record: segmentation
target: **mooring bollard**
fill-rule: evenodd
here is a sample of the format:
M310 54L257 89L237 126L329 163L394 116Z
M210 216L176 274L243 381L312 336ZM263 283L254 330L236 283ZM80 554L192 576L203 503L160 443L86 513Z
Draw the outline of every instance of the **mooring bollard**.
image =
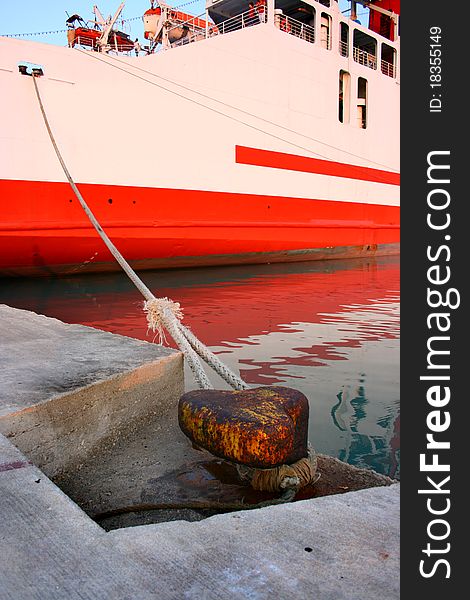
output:
M211 390L196 390L184 394L179 401L178 414L180 428L191 441L214 455L241 466L238 471L242 477L249 479L255 489L269 491L284 490L288 488L298 489L313 482L316 471L316 458L313 450L308 448L308 431L309 409L308 399L300 391L285 387L262 387L241 391Z

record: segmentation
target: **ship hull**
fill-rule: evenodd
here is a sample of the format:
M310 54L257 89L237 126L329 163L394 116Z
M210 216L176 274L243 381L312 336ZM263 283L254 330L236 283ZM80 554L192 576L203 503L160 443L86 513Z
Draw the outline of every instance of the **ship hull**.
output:
M398 208L382 205L231 193L102 185L79 184L79 189L108 236L135 269L145 269L318 260L393 254L399 251ZM16 199L5 207L3 216L9 225L2 228L0 239L0 271L3 276L33 276L112 271L120 268L88 220L70 186L65 183L2 180L0 184L0 197Z
M283 263L316 260L343 259L361 258L375 256L379 257L399 254L399 243L362 245L352 246L340 246L325 248L262 252L248 252L241 254L215 254L153 258L128 261L131 267L137 271L174 268L187 268L209 266ZM1 269L1 277L38 277L56 275L72 275L80 273L99 273L114 272L120 270L118 263L112 259L97 262L90 260L69 263L45 261L39 257L31 265L9 266ZM48 237L48 245L51 250L51 254L58 253L62 256L61 250L66 243L70 242L70 238L62 238L58 237L55 246ZM22 249L22 243L15 246L21 255ZM37 239L33 243L37 249ZM30 246L28 239L25 245ZM84 239L85 244L90 240Z

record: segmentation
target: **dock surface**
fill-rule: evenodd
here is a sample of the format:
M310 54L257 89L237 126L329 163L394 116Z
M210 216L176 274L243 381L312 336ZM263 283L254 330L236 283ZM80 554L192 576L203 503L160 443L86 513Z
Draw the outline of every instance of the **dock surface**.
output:
M0 355L2 374L0 417L27 408L39 405L57 395L76 390L172 355L172 351L164 347L78 325L72 325L28 311L0 305Z
M151 418L167 420L184 389L181 353L153 344L79 325L72 325L31 312L0 305L0 366L2 373L0 400L0 431L54 480L78 470L85 461L108 450L124 437L128 436Z

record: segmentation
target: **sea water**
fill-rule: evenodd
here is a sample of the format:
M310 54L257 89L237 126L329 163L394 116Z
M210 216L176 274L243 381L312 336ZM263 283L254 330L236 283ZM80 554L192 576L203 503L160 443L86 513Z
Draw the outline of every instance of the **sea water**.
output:
M168 297L181 304L184 314L184 323L227 364L251 386L280 385L298 389L308 397L310 406L310 440L316 451L332 455L360 467L368 468L399 479L399 439L400 421L399 398L399 257L388 258L221 267L144 272L139 275L156 296ZM123 273L54 278L0 280L0 302L56 318L69 323L77 323L152 342L155 336L148 331L142 307L144 299ZM190 371L185 370L186 389L195 388ZM216 388L228 387L215 375L212 380Z

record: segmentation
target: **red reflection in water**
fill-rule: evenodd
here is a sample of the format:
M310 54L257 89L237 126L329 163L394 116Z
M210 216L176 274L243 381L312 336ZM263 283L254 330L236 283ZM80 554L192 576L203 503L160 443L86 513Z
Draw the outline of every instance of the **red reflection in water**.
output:
M358 348L363 342L397 337L397 331L390 331L390 323L382 324L378 318L371 321L364 314L364 320L350 319L351 313L372 311L386 320L390 319L399 297L399 265L397 259L390 261L350 261L346 263L330 261L315 269L308 263L294 265L279 274L275 267L247 267L235 269L197 270L167 273L158 272L141 274L143 279L156 295L170 298L180 303L184 311L184 322L207 346L227 347L227 351L240 346L258 345L255 337L277 332L303 333L302 323L334 323L342 338L291 348L301 356L278 357L276 368L288 364L307 366L322 365L331 360L345 360L341 348ZM148 332L140 295L122 274L97 277L71 278L46 282L38 280L21 285L14 285L4 301L8 304L42 313L70 323L78 323L148 341L153 341L153 332ZM257 372L272 377L274 373L270 362L264 364L247 359L244 363L258 368L249 370L250 380L255 384ZM174 345L169 338L168 345Z

